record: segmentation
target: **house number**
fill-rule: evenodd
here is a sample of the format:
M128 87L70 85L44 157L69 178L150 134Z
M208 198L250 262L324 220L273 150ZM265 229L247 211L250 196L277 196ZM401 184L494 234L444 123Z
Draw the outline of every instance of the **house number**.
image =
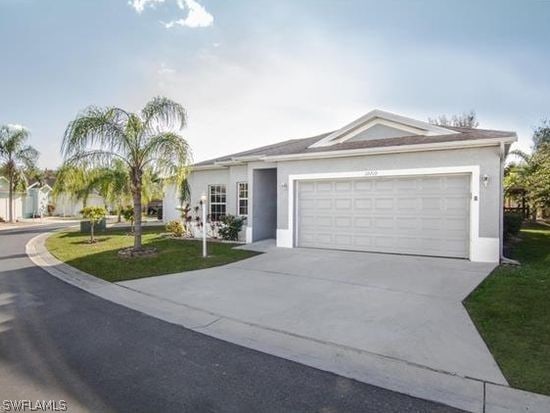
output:
M378 171L372 170L368 170L370 171L365 171L364 174L366 176L376 176L378 173Z

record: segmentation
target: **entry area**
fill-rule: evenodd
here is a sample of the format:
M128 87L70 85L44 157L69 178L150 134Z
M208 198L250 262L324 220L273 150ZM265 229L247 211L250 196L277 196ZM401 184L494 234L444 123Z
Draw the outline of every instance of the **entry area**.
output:
M432 175L400 177L306 180L297 181L296 194L296 236L295 245L302 247L396 253L461 258L469 258L469 225L470 175L458 175Z
M267 168L265 169L255 169L253 172L252 211L252 242L268 239L273 239L276 237L277 219L277 168Z

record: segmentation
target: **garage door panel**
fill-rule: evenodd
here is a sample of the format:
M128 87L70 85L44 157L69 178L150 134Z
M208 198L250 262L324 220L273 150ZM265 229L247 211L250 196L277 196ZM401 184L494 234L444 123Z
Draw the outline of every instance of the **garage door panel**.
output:
M348 211L351 209L352 205L352 200L350 199L336 199L335 202L335 209L339 210L343 210Z
M333 200L331 199L317 199L314 204L316 208L321 210L326 209L332 209L333 205Z
M372 238L371 236L361 235L357 235L353 237L353 244L356 248L354 249L363 250L369 247L372 247Z
M371 210L372 208L373 200L370 198L356 198L354 201L354 209L359 210Z
M380 217L374 220L374 225L376 229L389 229L393 230L394 228L394 218L392 217Z
M442 202L443 200L439 197L423 197L421 200L421 208L423 211L432 210L441 210L442 208Z
M363 229L367 229L372 227L372 218L368 217L362 217L358 216L360 217L353 217L354 227L360 230ZM350 232L352 232L354 228L349 228Z
M404 231L411 231L409 230L417 231L419 228L419 219L415 217L396 217L395 220L397 229L398 228L399 228Z
M385 210L393 210L394 204L394 199L392 198L380 198L376 199L374 204L377 211L382 212Z
M323 227L328 227L332 228L333 226L333 217L331 216L321 216L317 218L316 222L318 226Z
M390 192L394 191L395 179L388 179L382 178L384 179L378 179L374 180L374 191L377 193Z
M353 237L349 234L335 234L334 238L336 244L342 247L347 246L349 247L353 246Z
M361 193L370 192L368 193L373 192L373 180L355 180L354 182L353 180L353 185L354 193L358 194Z
M333 183L331 182L320 182L316 183L316 188L315 188L318 193L328 192L332 192L333 187Z
M352 182L350 181L337 181L334 186L335 192L344 192L348 193L351 191L352 187Z
M302 196L303 196L309 192L310 193L316 192L315 191L315 184L312 182L305 182L305 181L300 183L300 191Z
M326 181L299 181L297 186L296 239L297 246L359 250L369 251L462 257L468 257L469 219L469 176L465 175L387 178L363 178Z
M417 210L419 205L418 203L418 199L413 197L401 198L400 196L397 200L397 209L401 211L415 211Z

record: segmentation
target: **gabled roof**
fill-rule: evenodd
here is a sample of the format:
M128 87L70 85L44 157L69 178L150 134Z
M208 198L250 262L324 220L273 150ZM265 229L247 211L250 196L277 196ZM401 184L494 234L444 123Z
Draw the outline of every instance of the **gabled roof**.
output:
M517 140L516 132L479 129L452 127L447 126L443 127L378 110L374 110L353 122L336 131L302 139L293 139L197 163L193 167L197 169L203 169L228 166L254 160L274 161L301 158L314 158L359 155L365 153L402 152L410 151L457 148L463 147L497 145L502 141L508 145ZM368 129L381 124L385 127L400 130L398 136L385 137L377 138L375 134L367 139L353 140L353 138Z
M376 109L369 112L368 113L322 139L311 146L318 147L329 146L348 141L359 133L380 124L394 129L403 131L404 136L412 136L416 135L427 136L439 136L452 134L456 132L446 128L392 113Z
M45 183L42 186L39 181L34 181L27 187L27 191L28 190L35 188L41 191L48 191L46 192L52 191L52 187L49 184Z

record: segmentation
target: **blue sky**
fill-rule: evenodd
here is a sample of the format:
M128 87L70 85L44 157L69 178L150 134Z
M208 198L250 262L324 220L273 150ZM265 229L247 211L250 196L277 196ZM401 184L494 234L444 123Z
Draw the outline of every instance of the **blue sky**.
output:
M0 0L0 123L23 124L32 131L32 144L41 151L41 166L54 167L60 163L59 146L66 124L88 105L114 105L137 111L152 96L165 95L182 103L189 112L189 127L182 133L191 143L196 161L286 139L305 137L336 129L376 107L424 120L442 113L450 114L476 109L482 127L518 131L521 149L529 149L532 129L550 113L550 1L521 0L516 1L424 0L398 1L304 0L274 1L178 0Z

